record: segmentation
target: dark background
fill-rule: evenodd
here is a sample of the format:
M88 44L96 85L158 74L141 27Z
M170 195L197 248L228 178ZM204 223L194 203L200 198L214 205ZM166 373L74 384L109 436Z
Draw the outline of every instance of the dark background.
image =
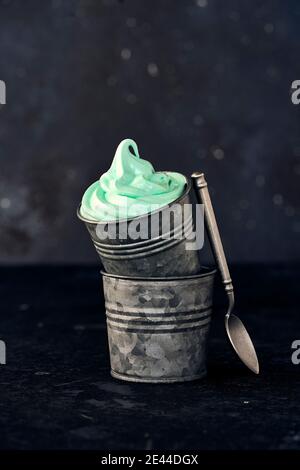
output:
M119 140L128 137L136 139L142 156L152 162L156 169L176 170L188 174L197 169L205 171L210 187L227 254L231 261L293 261L299 258L298 242L300 230L299 212L300 142L299 128L300 106L291 104L290 89L292 81L300 78L300 1L217 0L179 1L101 0L6 1L0 2L0 77L7 85L7 104L0 107L0 262L5 263L50 262L89 262L98 260L85 229L76 218L76 208L86 187L108 168Z
M300 107L291 103L291 83L300 78L300 0L225 0L89 0L0 1L0 78L7 84L7 104L0 107L0 338L7 346L7 364L0 367L0 449L167 449L177 451L183 449L300 449L299 365L291 363L292 343L299 338L299 263L299 249ZM223 319L226 303L220 281L216 282L207 380L167 386L126 384L110 378L103 294L100 289L99 268L96 254L87 231L75 214L84 190L109 167L119 141L127 136L136 139L141 155L160 169L178 170L189 175L194 169L206 171L237 294L237 311L254 341L262 372L257 376L246 369L227 342Z

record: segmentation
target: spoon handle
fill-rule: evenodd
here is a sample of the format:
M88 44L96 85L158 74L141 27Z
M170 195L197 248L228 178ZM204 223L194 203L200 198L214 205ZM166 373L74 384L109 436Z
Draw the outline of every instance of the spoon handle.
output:
M231 309L233 308L234 302L233 286L223 247L218 228L212 204L204 174L199 172L194 172L192 176L194 187L198 201L204 205L205 224L216 263L220 271L225 290L229 298Z

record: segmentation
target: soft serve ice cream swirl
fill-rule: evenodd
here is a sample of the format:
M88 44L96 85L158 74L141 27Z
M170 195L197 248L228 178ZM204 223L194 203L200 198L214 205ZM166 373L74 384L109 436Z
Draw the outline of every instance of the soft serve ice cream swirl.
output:
M140 158L137 145L132 139L125 139L119 145L117 149L111 166L109 170L101 176L99 180L92 184L83 195L80 213L83 217L91 220L102 221L106 221L131 218L151 212L160 208L170 203L178 198L183 192L186 183L186 179L182 174L173 172L156 172L150 162Z

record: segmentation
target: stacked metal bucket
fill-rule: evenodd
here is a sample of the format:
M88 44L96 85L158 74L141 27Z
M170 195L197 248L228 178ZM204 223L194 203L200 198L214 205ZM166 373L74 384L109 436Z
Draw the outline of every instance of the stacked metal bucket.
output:
M78 216L85 223L104 268L102 272L104 289L111 368L112 376L127 381L156 383L180 382L202 378L206 373L206 350L212 310L213 283L215 271L200 267L197 251L189 248L193 226L190 195L192 183L187 179L185 191L180 198L156 212L129 220L121 220L114 224L113 237L107 237L107 230L111 228L110 223L90 221L81 216L79 207ZM129 227L132 222L141 229L132 236ZM176 217L176 210L185 213L185 218ZM168 219L170 224L163 224Z

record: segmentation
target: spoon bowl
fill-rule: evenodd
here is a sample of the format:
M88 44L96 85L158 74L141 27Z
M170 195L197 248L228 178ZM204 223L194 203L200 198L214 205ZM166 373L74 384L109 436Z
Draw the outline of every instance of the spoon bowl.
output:
M225 314L225 326L228 337L235 351L244 364L252 371L256 374L259 374L259 365L255 349L252 342L250 337L243 323L236 315L232 314Z

